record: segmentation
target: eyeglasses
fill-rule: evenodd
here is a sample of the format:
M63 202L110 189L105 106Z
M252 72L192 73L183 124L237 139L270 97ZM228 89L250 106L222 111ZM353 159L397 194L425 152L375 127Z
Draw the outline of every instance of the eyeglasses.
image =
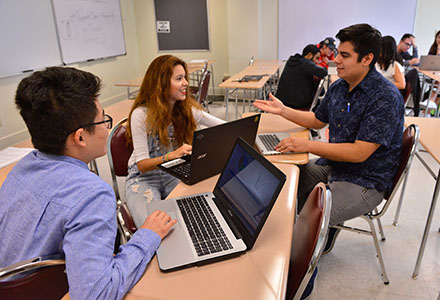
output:
M409 47L413 46L412 45L412 43L407 43L405 42L404 44Z
M66 135L68 135L72 133L81 128L94 126L96 125L105 124L105 126L107 129L111 129L112 127L113 120L112 117L106 114L104 114L104 120L99 122L92 123L81 126L71 131Z

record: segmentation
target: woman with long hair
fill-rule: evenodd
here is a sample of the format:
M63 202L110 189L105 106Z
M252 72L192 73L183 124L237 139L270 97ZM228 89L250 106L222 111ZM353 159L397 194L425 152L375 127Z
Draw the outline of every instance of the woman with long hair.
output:
M433 43L429 50L428 55L440 55L440 30L438 30L435 35L435 38Z
M180 181L162 170L157 169L157 165L183 156L191 153L193 133L199 125L212 126L225 122L204 112L192 96L188 87L188 78L187 65L183 60L171 55L162 55L152 61L145 75L139 92L133 104L129 115L126 135L128 140L133 146L133 152L128 163L128 174L125 187L127 202L136 225L140 226L148 214L146 210L146 202L164 200Z
M396 42L394 38L390 36L385 36L381 38L381 50L376 65L376 69L386 78L393 82L396 87L400 90L405 89L406 81L405 83L404 71L402 66L396 59L397 57Z

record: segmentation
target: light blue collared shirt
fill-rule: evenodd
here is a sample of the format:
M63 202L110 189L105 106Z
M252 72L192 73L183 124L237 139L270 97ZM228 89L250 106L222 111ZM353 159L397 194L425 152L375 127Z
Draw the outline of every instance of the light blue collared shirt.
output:
M60 254L65 256L70 298L75 299L122 299L129 289L138 281L162 240L157 234L147 229L139 229L130 241L121 247L117 255L113 256L114 244L116 233L116 206L114 193L110 186L88 169L85 163L72 157L49 155L38 151L34 151L25 157L12 169L0 190L0 267L4 267L26 259L49 254Z

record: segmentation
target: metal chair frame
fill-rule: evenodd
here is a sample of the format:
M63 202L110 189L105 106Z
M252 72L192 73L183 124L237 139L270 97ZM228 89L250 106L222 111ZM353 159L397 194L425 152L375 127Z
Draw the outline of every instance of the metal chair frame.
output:
M398 188L403 180L403 184L398 207L399 212L407 181L410 167L414 156L416 152L418 142L420 133L417 125L412 124L408 126L404 133L405 134L406 130L410 130L412 139L412 143L405 166L401 174L396 174L397 178L394 179L393 188L390 193L386 194L384 198L385 202L384 202L370 212L359 217L368 223L370 230L368 230L342 225L332 226L335 228L372 236L376 250L382 274L381 275L385 285L389 284L389 280L387 274L376 231L373 221L376 220L378 224L379 234L380 232L382 242L386 240L380 218L385 214L390 205L392 200L397 192Z

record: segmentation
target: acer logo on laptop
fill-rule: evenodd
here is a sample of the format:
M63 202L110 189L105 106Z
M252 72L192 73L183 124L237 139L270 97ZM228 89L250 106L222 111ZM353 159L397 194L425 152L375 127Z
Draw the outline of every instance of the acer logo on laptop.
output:
M197 160L201 159L207 156L207 153L203 153L205 154L202 154L198 156L197 155Z

